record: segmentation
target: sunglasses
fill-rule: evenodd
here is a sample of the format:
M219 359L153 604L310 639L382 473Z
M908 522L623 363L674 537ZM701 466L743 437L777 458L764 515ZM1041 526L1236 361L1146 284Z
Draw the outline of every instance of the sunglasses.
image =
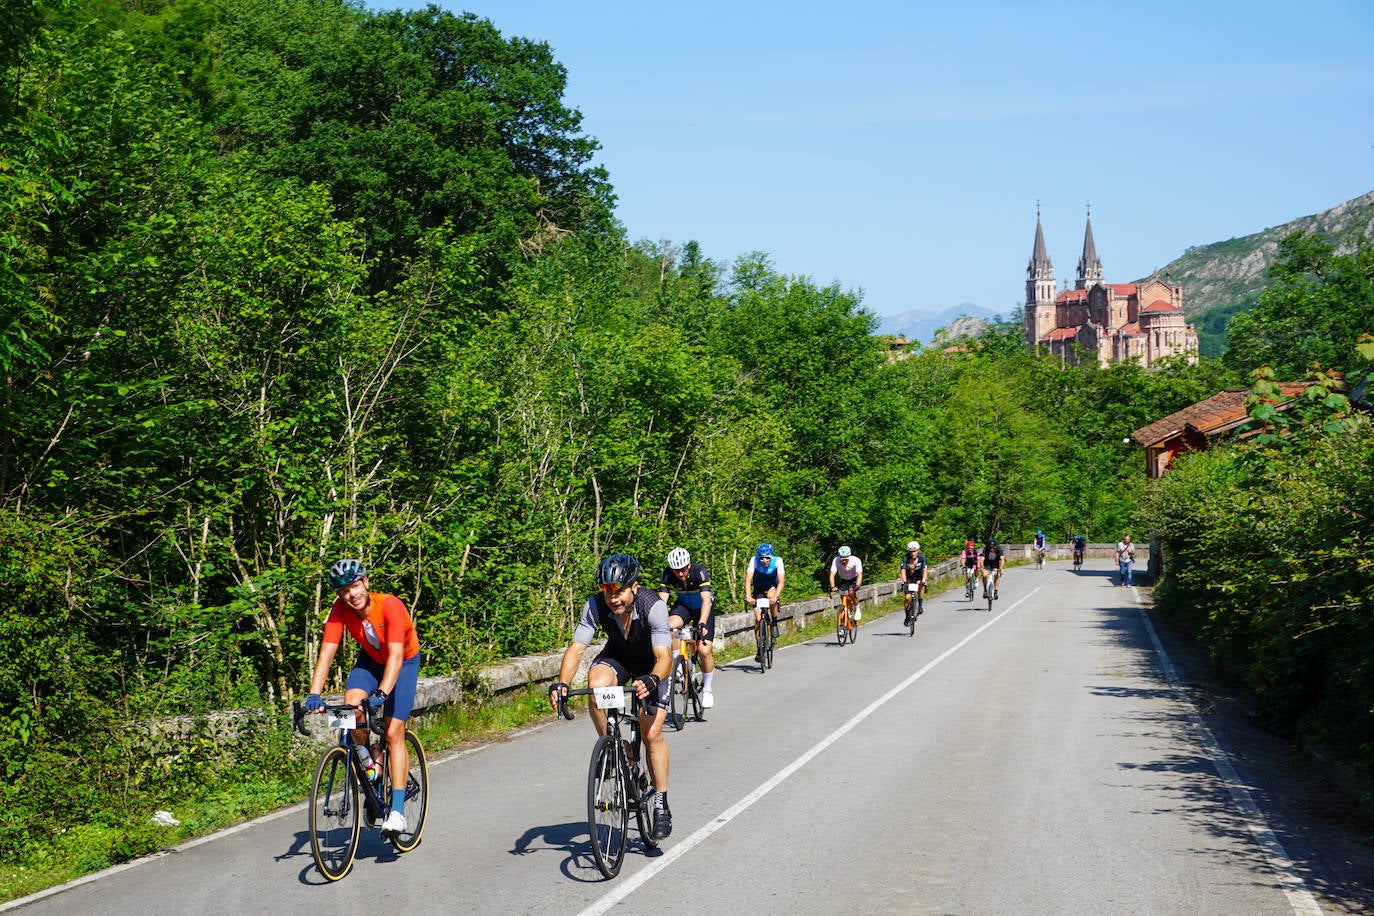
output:
M615 582L617 583L609 583L600 585L600 588L604 593L609 594L617 592L627 586L622 586L621 583Z

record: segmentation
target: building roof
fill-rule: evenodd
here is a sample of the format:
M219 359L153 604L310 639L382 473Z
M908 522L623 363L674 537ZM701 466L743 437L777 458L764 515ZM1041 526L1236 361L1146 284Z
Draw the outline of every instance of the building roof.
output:
M1118 329L1118 333L1123 336L1138 336L1143 334L1139 322L1130 322L1123 325Z
M1247 388L1228 389L1136 430L1131 436L1144 447L1153 447L1190 427L1205 436L1212 437L1237 427L1248 418L1247 401L1251 393ZM1286 403L1296 397L1306 388L1306 383L1280 383L1279 388Z
M1166 300L1160 299L1154 301L1149 305L1145 307L1142 311L1148 313L1177 312L1182 310Z
M1064 302L1085 301L1088 297L1088 291L1083 289L1066 290L1058 294L1056 298L1056 302Z
M1129 284L1108 284L1109 288L1118 296L1130 296L1138 294L1138 284L1131 283Z
M1078 266L1078 277L1083 278L1089 276L1100 277L1102 269L1102 264L1096 252L1090 216L1088 216L1086 226L1083 251Z
M1077 327L1062 327L1049 331L1042 339L1042 341L1047 341L1070 340L1077 339Z

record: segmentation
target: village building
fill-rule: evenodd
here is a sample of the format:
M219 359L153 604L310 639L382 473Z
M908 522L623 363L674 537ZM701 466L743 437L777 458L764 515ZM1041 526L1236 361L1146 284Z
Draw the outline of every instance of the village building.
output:
M1054 269L1047 252L1040 216L1038 212L1033 250L1027 271L1024 317L1026 338L1029 346L1058 357L1066 365L1094 361L1103 366L1135 359L1147 368L1170 356L1182 356L1194 363L1198 358L1197 334L1183 314L1181 287L1156 277L1140 283L1117 284L1104 282L1102 264L1097 254L1089 215L1074 287L1057 290Z

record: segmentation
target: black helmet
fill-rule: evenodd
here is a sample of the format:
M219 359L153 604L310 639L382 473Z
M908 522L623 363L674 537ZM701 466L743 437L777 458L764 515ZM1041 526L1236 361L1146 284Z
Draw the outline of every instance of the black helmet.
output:
M328 571L327 577L331 587L336 589L344 587L367 576L367 571L357 559L341 559L334 563Z
M990 537L985 541L985 546L989 548L993 548L997 546L997 542L995 538Z
M640 576L640 565L636 558L628 553L620 552L608 556L600 563L596 577L597 585L601 587L612 586L619 588L624 588L638 581Z

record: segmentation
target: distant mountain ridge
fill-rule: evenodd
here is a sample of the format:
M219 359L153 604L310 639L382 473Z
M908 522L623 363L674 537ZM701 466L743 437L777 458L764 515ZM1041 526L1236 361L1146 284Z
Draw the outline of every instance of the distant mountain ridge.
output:
M967 302L938 311L910 310L892 315L878 316L880 321L877 334L903 337L908 340L918 341L924 345L931 343L937 331L952 325L964 317L986 323L995 317L996 313L971 303Z
M1224 330L1224 319L1253 305L1260 292L1269 285L1267 270L1277 256L1279 240L1294 232L1320 233L1338 239L1353 231L1374 239L1374 190L1320 213L1295 219L1281 225L1241 237L1192 248L1160 270L1159 274L1183 287L1185 313L1196 319L1202 335L1208 312L1219 311L1221 320L1216 331Z

